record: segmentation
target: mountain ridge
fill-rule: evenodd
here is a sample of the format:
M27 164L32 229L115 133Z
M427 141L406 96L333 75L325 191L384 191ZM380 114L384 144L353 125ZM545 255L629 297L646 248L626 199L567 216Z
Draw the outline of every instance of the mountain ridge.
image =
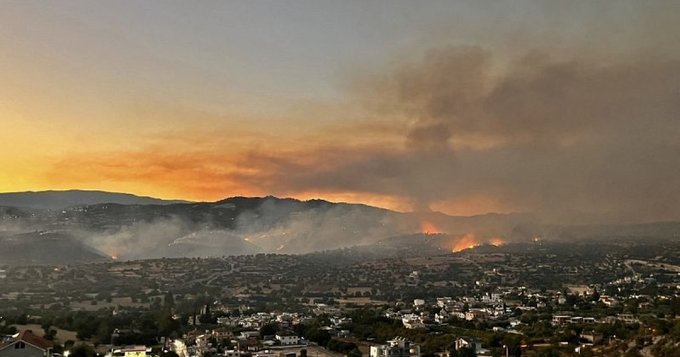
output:
M188 203L191 201L179 200L171 200L133 194L127 193L98 190L69 189L71 190L55 190L33 191L10 192L0 193L0 206L10 207L40 209L48 209L55 210L78 206L84 206L105 203L130 204L144 204L142 205L154 204L163 205L181 203Z
M571 241L587 239L614 240L632 237L679 239L680 222L647 223L612 225L587 225L549 224L528 213L492 213L474 216L452 216L439 212L399 212L363 204L335 203L320 199L302 200L291 198L234 196L213 202L182 202L165 201L161 204L139 204L136 197L133 204L105 203L72 206L57 210L0 206L0 248L21 252L18 245L22 240L27 251L49 244L85 251L81 243L109 257L116 256L125 259L140 259L170 257L197 257L268 253L300 254L359 246L369 246L375 249L433 251L446 252L464 247L497 242L531 242L537 239ZM29 232L55 232L63 235L51 240L32 238ZM39 256L12 257L13 262L33 262L41 260ZM65 254L55 261L69 262L72 258ZM92 255L82 253L83 258L101 259ZM37 249L42 254L50 254L50 249ZM9 257L0 258L0 264Z

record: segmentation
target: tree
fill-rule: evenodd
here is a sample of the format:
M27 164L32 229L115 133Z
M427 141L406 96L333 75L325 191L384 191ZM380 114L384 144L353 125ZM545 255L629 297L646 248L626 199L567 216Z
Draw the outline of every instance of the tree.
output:
M158 328L158 333L162 336L170 336L174 332L179 329L179 321L173 319L171 312L169 310L165 310L160 313L157 318Z
M347 357L362 357L362 353L361 352L358 348L356 348L347 353Z
M598 302L601 296L597 289L598 288L595 288L592 295L591 296L591 301Z
M97 328L96 337L97 342L101 344L106 344L111 342L112 338L112 332L114 332L110 329L108 321L104 320L99 324Z
M93 347L89 345L83 344L79 344L71 349L70 352L70 356L73 357L95 357L96 353Z
M278 325L274 323L269 323L271 324L267 324L263 325L259 330L261 338L262 337L270 335L275 335L278 330Z
M44 333L43 337L48 340L53 341L56 336L57 332L55 329L51 329L51 324L48 322L43 322L41 326L43 328L44 332Z
M172 292L169 291L165 294L164 299L164 304L166 307L170 307L174 306L175 302L174 301L174 296Z
M463 347L456 350L455 350L451 353L451 357L477 357L476 352L472 349L467 347Z

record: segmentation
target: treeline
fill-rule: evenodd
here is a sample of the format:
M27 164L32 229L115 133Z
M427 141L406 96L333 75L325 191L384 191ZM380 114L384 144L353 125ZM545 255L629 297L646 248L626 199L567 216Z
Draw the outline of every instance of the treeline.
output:
M139 344L145 344L149 345L156 344L159 336L168 336L175 337L181 335L181 319L174 320L171 310L168 306L155 310L128 310L122 313L114 314L112 309L104 309L97 311L77 311L73 312L59 311L54 312L46 311L37 321L24 314L16 315L9 315L5 317L4 325L0 325L0 333L10 333L15 332L10 325L16 324L21 325L32 323L39 323L43 328L43 336L48 339L53 340L57 332L52 329L54 327L76 332L76 339L81 340L91 340L95 345L113 343L118 345ZM67 341L58 341L62 344Z

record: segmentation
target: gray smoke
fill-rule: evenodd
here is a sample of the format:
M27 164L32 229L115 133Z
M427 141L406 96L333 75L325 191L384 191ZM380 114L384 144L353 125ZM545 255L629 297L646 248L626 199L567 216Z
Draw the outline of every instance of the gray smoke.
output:
M412 222L401 222L385 211L361 206L350 206L342 205L291 212L287 206L271 199L252 210L247 210L237 216L234 229L225 228L210 219L197 223L178 216L156 219L149 222L138 222L102 232L81 229L70 231L88 245L108 255L120 259L136 259L170 257L198 257L266 253L289 253L296 254L370 244L394 235L415 231Z
M511 63L500 65L488 51L475 47L457 47L431 50L416 62L403 64L385 73L362 79L357 102L369 103L374 117L408 118L408 128L403 134L403 147L364 146L316 148L293 157L253 151L246 160L256 167L268 167L265 173L244 173L234 179L248 181L271 192L317 191L322 192L354 192L408 198L419 209L439 202L464 200L477 195L493 196L511 209L537 212L552 220L565 220L576 214L597 221L621 222L678 219L680 215L680 186L675 183L680 174L680 62L670 58L623 58L605 61L589 59L554 59L537 52L531 52Z

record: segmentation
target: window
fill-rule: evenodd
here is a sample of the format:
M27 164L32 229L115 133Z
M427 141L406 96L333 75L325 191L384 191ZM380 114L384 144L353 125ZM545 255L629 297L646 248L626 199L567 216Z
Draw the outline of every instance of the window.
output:
M25 343L21 341L19 341L15 343L14 348L17 349L24 349L25 347Z

